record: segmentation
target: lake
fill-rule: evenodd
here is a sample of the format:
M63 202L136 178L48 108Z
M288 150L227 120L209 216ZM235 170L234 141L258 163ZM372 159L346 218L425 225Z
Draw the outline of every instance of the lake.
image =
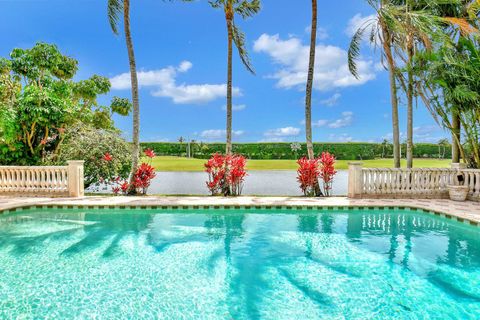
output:
M275 170L270 171L249 171L244 184L243 195L275 195L298 196L303 195L296 179L297 171ZM205 183L208 177L205 172L157 172L157 175L152 184L149 190L149 194L159 194L178 195L182 194L203 195L208 195L209 193ZM333 195L347 195L348 170L339 170L333 182Z

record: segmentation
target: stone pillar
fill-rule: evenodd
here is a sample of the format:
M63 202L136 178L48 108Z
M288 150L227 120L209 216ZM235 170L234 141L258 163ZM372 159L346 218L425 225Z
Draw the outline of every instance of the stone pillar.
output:
M462 170L467 168L467 164L463 163L451 163L451 168L454 169L458 170Z
M362 174L363 162L349 162L348 177L348 198L361 198L362 194L363 186L363 178Z
M84 160L73 160L68 162L68 187L69 197L84 197Z

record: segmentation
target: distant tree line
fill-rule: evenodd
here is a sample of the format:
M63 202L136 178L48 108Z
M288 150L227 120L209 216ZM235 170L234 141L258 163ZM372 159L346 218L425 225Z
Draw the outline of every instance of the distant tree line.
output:
M365 160L379 158L393 158L393 146L389 143L362 143L351 142L347 143L313 143L313 147L316 154L327 151L336 155L337 159L342 160ZM243 155L250 159L298 159L299 156L307 155L307 147L306 143L233 143L232 148L233 152ZM206 143L194 141L188 143L183 141L181 142L149 142L141 143L142 149L150 148L154 150L157 155L170 156L190 156L196 158L205 159L210 157L213 153L222 151L225 147L225 143ZM415 158L451 158L451 148L447 141L443 141L442 144L422 143L415 144L414 155ZM405 157L406 147L403 143L402 154Z

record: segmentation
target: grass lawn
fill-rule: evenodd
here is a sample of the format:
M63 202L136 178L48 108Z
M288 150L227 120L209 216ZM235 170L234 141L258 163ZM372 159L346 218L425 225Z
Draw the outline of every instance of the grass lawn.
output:
M203 164L207 161L202 159L194 159L166 156L160 156L153 159L153 165L157 171L203 171ZM247 165L247 170L296 170L298 166L295 160L248 160ZM422 167L445 168L450 166L451 160L425 159L414 159L414 167ZM365 167L393 167L393 159L376 159L362 161ZM336 164L336 169L348 169L348 163L352 160L338 160ZM405 167L406 163L402 159L402 167Z

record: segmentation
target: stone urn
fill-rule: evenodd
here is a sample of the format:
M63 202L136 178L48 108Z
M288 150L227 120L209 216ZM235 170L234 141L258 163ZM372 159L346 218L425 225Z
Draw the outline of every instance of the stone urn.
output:
M465 201L468 195L469 190L469 186L457 185L450 185L449 187L448 185L449 196L451 200L456 201Z

